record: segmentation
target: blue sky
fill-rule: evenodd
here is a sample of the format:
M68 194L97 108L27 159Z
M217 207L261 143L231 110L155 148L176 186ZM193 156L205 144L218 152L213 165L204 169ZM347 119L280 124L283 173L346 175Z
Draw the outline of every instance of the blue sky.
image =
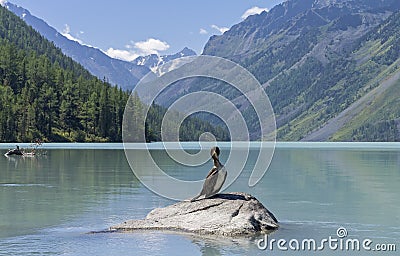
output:
M85 44L99 48L114 57L131 60L138 55L145 55L150 53L167 54L178 52L186 46L200 54L210 35L218 34L235 24L240 22L244 13L248 10L259 11L263 9L270 9L284 0L200 0L196 1L172 0L148 0L144 1L126 0L118 0L112 1L98 0L94 1L78 0L57 1L53 0L10 0L10 2L26 8L34 15L44 20L59 31L70 37L76 39Z

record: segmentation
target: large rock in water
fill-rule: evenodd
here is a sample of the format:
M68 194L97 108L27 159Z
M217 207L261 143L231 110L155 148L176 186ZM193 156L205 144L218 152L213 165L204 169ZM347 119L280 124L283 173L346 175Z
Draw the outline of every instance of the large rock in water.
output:
M110 228L110 230L119 231L152 230L165 230L189 232L200 234L231 236L245 236L271 232L279 227L278 222L274 215L269 211L254 197L248 194L242 193L229 193L225 194L219 194L207 199L204 199L193 202L189 202L183 201L164 208L157 208L151 211L144 220L130 220Z

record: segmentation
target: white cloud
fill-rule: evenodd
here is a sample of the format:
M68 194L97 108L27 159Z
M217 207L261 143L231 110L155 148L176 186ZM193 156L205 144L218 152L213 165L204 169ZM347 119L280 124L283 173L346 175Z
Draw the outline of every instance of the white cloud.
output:
M0 5L2 6L6 5L4 4L7 3L7 0L0 0Z
M158 39L150 38L145 41L136 42L132 42L129 44L125 45L125 49L119 49L109 48L105 53L110 57L127 61L131 61L135 60L138 56L144 56L152 54L160 55L160 52L164 51L170 48L169 44L166 42Z
M72 34L71 36L71 30L69 25L67 24L65 24L64 31L63 29L62 35L69 39L70 40L78 42L78 43L83 45L83 44L82 40L78 39L78 38L73 36ZM83 34L82 30L80 34Z
M136 59L136 58L140 56L134 52L126 50L120 50L112 48L109 48L105 53L109 56L113 58L120 59L128 61L132 61Z
M137 42L134 43L134 47L140 52L138 53L143 53L144 55L155 54L159 54L160 51L164 51L170 48L169 47L168 43L167 43L157 39L151 38L150 38L145 41Z
M220 27L216 25L211 25L211 29L212 28L220 32L221 33L223 33L229 30L229 28L225 27Z
M242 19L246 19L247 17L252 15L259 14L264 11L268 12L269 10L266 8L261 8L256 6L254 7L253 7L245 11L243 15L241 17Z
M204 35L208 34L208 31L202 28L201 27L199 33L202 35Z

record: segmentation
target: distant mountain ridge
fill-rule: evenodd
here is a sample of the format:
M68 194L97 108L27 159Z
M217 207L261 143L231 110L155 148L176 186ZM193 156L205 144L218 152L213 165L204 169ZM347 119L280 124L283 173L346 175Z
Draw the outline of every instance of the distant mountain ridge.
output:
M30 142L38 140L50 142L122 142L122 123L126 105L131 110L132 120L142 120L139 124L143 125L144 134L134 133L128 135L130 140L144 142L144 136L147 141L160 141L162 118L167 110L154 104L150 106L145 125L141 118L144 107L140 99L134 95L127 104L130 93L97 78L81 65L63 53L60 49L13 13L0 5L0 142ZM179 140L196 141L202 133L209 132L213 133L219 140L229 140L229 132L223 127L215 127L204 121L196 118L188 117L181 123ZM173 121L166 120L169 126Z
M268 12L250 16L221 35L211 37L204 48L203 54L224 57L238 63L249 70L261 83L269 96L276 115L278 140L289 141L400 141L400 105L398 101L400 78L400 1L396 0L289 0L274 7ZM157 103L167 106L184 93L202 90L209 90L217 93L222 92L243 112L249 125L251 139L259 139L259 127L246 99L238 94L238 92L211 80L201 83L197 81L186 80L167 90L157 99ZM139 58L127 65L139 66L147 70L154 69L166 60L166 56L151 55Z
M268 12L250 16L220 36L212 36L205 46L203 54L227 58L247 68L260 82L268 94L276 116L278 130L276 139L284 141L325 141L329 140L348 141L400 141L400 114L397 110L396 102L387 92L400 83L397 78L400 71L400 0L289 0L274 7ZM221 92L241 110L247 121L252 139L259 139L259 126L247 100L232 88L213 81L203 82L187 81L181 83L173 89L167 90L158 99L158 104L167 105L185 93L203 90L210 90L217 93ZM380 105L393 104L392 108L383 106L379 113L373 108L367 108L371 111L368 115L362 110L374 102L375 97L379 97Z
M75 41L69 39L50 26L43 20L32 15L28 10L8 2L4 6L18 16L40 33L47 39L52 42L58 47L62 49L63 53L70 57L85 67L91 73L101 79L106 79L109 83L119 86L125 90L132 90L142 77L151 71L155 70L160 66L170 61L182 57L197 55L194 51L186 47L181 51L175 54L167 55L161 55L153 54L146 56L141 56L131 62L121 60L112 58L107 55L99 49L90 46L82 45Z
M263 85L270 98L276 114L279 140L351 140L375 141L380 140L400 140L400 114L385 108L389 112L374 120L362 119L358 124L349 119L342 119L339 123L335 118L345 111L356 119L362 112L353 106L360 100L371 101L362 97L375 88L383 88L380 92L372 97L378 97L397 83L390 79L399 72L399 60L400 27L399 20L400 0L289 0L260 15L251 16L222 35L210 38L205 47L204 54L226 57L244 66L252 72ZM389 124L393 127L387 131L396 131L397 136L386 136L379 127ZM360 137L356 130L365 130L367 134ZM389 87L380 87L387 80L392 82ZM363 129L362 126L375 127L375 129ZM324 128L319 136L313 136ZM381 134L376 134L379 129Z
M159 67L164 64L170 61L183 57L196 56L196 52L186 47L183 50L175 54L171 55L161 55L153 54L145 56L141 56L137 58L132 62L135 64L141 66L145 66L154 71Z
M46 23L46 22L30 14L28 10L8 2L4 6L18 16L49 40L53 42L56 46L62 49L63 53L70 57L85 67L91 73L101 79L105 78L109 82L112 84L117 85L126 90L131 90L144 75L151 71L145 66L132 63L112 58L108 56L100 50L89 46L81 45L77 42L68 39Z
M371 14L363 17L373 19L374 14L383 20L391 13L399 9L400 2L396 0L311 0L289 0L277 5L268 12L263 12L258 15L249 16L246 20L234 26L222 35L218 35L212 36L205 46L204 50L204 54L213 55L232 58L250 54L253 52L259 52L263 48L275 42L282 43L282 40L292 41L300 35L303 30L321 27L332 22L344 25L351 25L349 20L350 16L356 17L362 14ZM367 26L371 27L378 25L380 21L371 21L365 20L364 24L371 23ZM273 38L274 35L280 35L285 38ZM380 11L383 15L378 14ZM386 16L383 12L387 12Z

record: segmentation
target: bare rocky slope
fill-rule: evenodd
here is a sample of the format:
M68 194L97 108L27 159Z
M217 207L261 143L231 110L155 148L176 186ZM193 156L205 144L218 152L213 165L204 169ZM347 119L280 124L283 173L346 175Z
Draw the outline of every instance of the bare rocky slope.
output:
M266 12L251 16L233 27L222 35L211 37L205 46L203 54L227 58L247 68L260 82L267 92L275 112L278 130L277 139L283 141L315 140L364 141L400 141L400 113L396 112L397 107L383 108L386 112L378 114L371 108L371 119L357 118L363 111L354 111L354 106L366 106L362 103L376 87L380 95L395 85L396 81L392 82L390 86L382 86L399 71L400 43L400 2L396 0L328 0L289 0ZM250 130L251 139L259 139L259 127L255 113L249 106L249 102L235 89L212 80L185 81L166 92L159 99L159 104L168 105L182 94L203 90L210 91L221 94L233 102L243 113ZM324 127L331 127L334 122L336 128L322 136L313 136ZM387 104L398 104L394 100L380 99ZM339 117L351 112L353 118L345 119ZM360 122L351 122L355 118ZM337 117L341 120L338 124Z

